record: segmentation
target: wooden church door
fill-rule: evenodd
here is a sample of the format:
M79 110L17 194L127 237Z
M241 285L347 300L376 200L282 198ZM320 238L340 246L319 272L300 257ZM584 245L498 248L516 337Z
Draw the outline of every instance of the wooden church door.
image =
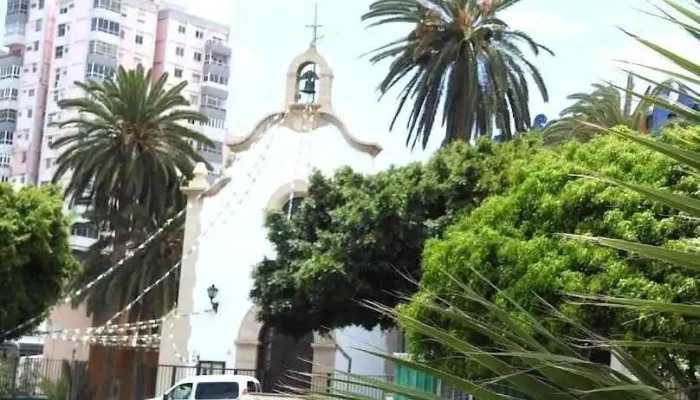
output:
M273 328L262 327L260 338L261 345L258 355L258 370L261 371L262 384L264 392L286 392L291 388L304 390L310 388L309 378L296 375L295 372L307 374L311 372L313 357L312 344L313 340L313 332L298 339L291 336L276 333Z

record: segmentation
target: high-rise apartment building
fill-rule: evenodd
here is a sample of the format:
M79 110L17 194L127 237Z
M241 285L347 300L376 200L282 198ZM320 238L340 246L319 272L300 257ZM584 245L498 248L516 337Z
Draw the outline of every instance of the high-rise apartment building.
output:
M60 110L58 103L60 99L83 96L82 90L75 85L76 81L100 80L114 76L119 66L129 69L141 64L148 68L152 66L155 45L158 7L151 0L59 0L59 9L56 20L56 26L52 33L53 44L44 130L39 169L39 184L50 182L56 170L56 160L60 151L51 147L53 141L62 135L73 133L70 129L59 129L53 124L77 116L75 111ZM76 250L85 250L94 243L98 236L98 230L81 217L85 210L84 205L74 204L69 211L76 216L72 227L71 244Z
M56 2L41 0L9 0L5 20L4 44L8 49L6 53L0 57L0 141L0 181L9 181L17 185L37 182L39 167L49 69L51 61L52 41L52 33L55 24Z
M156 0L8 0L3 42L7 50L0 50L0 182L11 182L19 186L26 184L43 184L50 182L55 172L59 150L52 149L50 145L56 138L71 131L57 128L52 123L74 117L73 112L60 110L57 103L60 99L83 96L74 82L105 79L115 74L119 66L129 69L139 64L154 69L154 79L167 70L171 86L187 79L188 85L184 94L194 108L211 118L210 123L190 125L214 140L217 146L197 148L216 170L222 165L225 139L226 106L231 52L228 42L229 31L227 27L185 13L184 9ZM71 244L77 250L87 250L99 236L97 230L81 217L85 206L77 204L65 209L76 217L72 227ZM62 307L49 318L54 329L71 328L91 325L83 309L75 311ZM64 341L48 344L51 354L60 357L71 352L62 352Z
M54 123L75 117L74 112L60 110L58 100L83 95L74 82L105 79L115 74L120 65L128 69L140 64L153 69L155 79L167 70L171 86L187 79L188 84L184 94L193 107L211 118L209 123L191 125L217 143L214 147L198 146L199 153L216 169L220 168L223 158L231 49L228 44L228 27L185 13L182 8L148 0L9 0L5 22L4 44L8 50L0 54L0 182L11 182L17 185L49 183L54 175L59 151L51 148L52 141L72 131L55 127ZM97 239L98 231L79 216L84 212L83 205L73 205L69 211L76 216L72 231L71 243L78 250L85 250Z
M231 49L228 44L229 29L225 26L185 13L182 9L171 7L163 7L158 14L158 24L154 66L154 75L158 77L167 71L171 85L184 81L188 83L183 93L192 106L210 118L207 124L196 123L191 126L215 142L215 146L198 146L199 153L217 170L220 168L223 158L225 136L226 108L230 70Z

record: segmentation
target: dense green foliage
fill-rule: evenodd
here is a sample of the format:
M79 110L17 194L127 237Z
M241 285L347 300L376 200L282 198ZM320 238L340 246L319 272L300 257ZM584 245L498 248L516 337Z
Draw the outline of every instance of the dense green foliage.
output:
M79 271L79 265L73 257L68 241L68 221L62 210L63 205L61 193L54 187L47 186L42 188L26 187L17 192L7 184L0 184L0 335L35 317L42 315L46 309L57 302L67 281ZM29 325L22 329L13 332L6 337L0 337L0 342L20 336L36 326Z
M372 26L407 24L407 34L375 50L371 59L374 64L388 59L392 61L384 78L378 87L382 96L400 83L404 83L391 128L405 106L412 106L407 123L408 134L406 143L414 147L419 142L425 148L438 118L445 127L444 144L454 141L471 142L473 138L483 136L491 137L494 130L499 130L505 139L511 139L516 132L526 131L531 125L529 105L531 86L527 81L533 81L544 100L548 102L548 95L543 78L536 67L527 57L525 50L536 56L542 51L552 54L550 50L533 40L527 33L510 28L500 17L500 13L521 0L378 0L371 3L369 11L361 18Z
M515 160L527 160L539 141L535 138L501 145L483 139L474 147L458 142L439 152L425 165L417 163L368 176L344 168L328 179L317 172L311 176L308 194L299 212L289 220L281 213L270 214L266 222L270 239L278 253L276 259L265 259L254 272L254 287L250 296L261 308L261 318L279 330L297 334L349 325L376 326L378 322L386 326L393 323L367 311L357 301L367 299L390 305L398 304L399 294L412 292L416 287L405 277L420 278L419 261L425 239L436 236L456 216L470 210L491 194L501 191L506 183L509 163Z
M531 313L542 318L543 314L539 303L542 299L605 337L633 339L662 337L675 341L692 341L700 335L700 325L696 319L674 315L650 315L637 319L638 313L606 308L573 306L565 301L568 293L604 295L691 303L700 299L700 277L666 264L635 257L622 257L614 250L561 237L560 232L620 238L655 245L687 248L686 238L696 238L698 222L679 216L676 211L650 201L641 195L596 179L583 179L572 175L587 171L599 171L608 177L689 194L698 193L700 181L682 170L674 161L617 137L607 136L584 144L569 143L553 151L543 151L525 161L514 163L508 172L511 187L503 194L490 197L479 207L449 228L443 237L430 240L425 246L422 280L414 302L403 309L404 314L425 322L442 323L429 308L422 307L423 302L436 296L468 313L479 313L482 306L460 302L458 282L468 283L476 292L502 306L506 303L480 277L487 279ZM407 333L414 352L433 359L446 356L445 350L408 329ZM460 360L446 360L439 363L466 376L479 369ZM659 367L679 352L654 350L645 355ZM487 347L484 336L466 329L458 333L461 339ZM566 335L569 327L552 325L548 327L559 335ZM457 327L442 327L453 332ZM519 312L506 306L508 312Z

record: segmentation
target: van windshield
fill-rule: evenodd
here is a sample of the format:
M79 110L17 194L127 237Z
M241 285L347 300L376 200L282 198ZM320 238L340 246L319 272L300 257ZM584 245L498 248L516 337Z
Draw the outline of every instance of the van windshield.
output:
M237 399L239 395L239 385L235 382L202 382L197 384L195 392L195 400L206 400Z

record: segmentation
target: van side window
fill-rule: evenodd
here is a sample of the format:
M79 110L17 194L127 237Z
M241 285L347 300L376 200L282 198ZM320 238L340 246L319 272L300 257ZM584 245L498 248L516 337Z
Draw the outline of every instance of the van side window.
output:
M259 392L257 389L256 383L253 381L247 381L247 383L246 384L248 393Z
M239 394L239 385L235 382L201 382L197 384L195 392L195 399L217 400L228 399L234 400L238 398Z
M191 383L184 383L174 388L167 396L167 400L190 400L191 396L193 384Z

